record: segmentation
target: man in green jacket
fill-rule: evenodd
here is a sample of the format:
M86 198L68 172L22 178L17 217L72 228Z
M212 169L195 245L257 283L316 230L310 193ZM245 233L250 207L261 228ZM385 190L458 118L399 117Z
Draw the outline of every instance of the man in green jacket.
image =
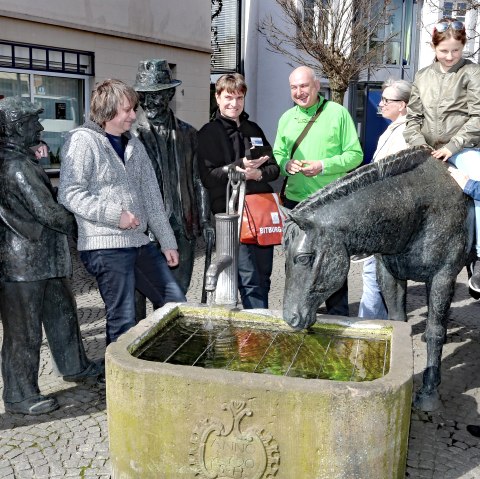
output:
M280 167L281 174L288 177L285 192L284 206L292 208L326 185L341 177L361 164L363 155L354 123L348 111L342 106L334 102L327 101L319 94L320 83L312 69L304 65L295 69L289 77L291 97L296 105L284 113L279 120L276 138L273 151L276 160ZM346 282L341 289L326 301L327 313L348 316L348 286ZM321 112L292 155L292 148L311 118L320 110Z

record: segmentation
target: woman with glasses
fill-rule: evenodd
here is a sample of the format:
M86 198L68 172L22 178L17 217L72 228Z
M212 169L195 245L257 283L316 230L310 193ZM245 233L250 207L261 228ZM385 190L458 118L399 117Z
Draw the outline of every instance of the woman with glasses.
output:
M394 80L390 79L385 82L383 86L383 92L379 106L382 116L391 121L385 132L380 136L372 161L376 162L387 156L398 152L409 147L403 136L407 111L407 104L409 101L412 86L411 83L404 80ZM362 318L377 319L387 319L388 315L384 300L377 282L376 271L376 261L374 256L360 259L365 261L362 275L363 279L363 291L360 303L358 316ZM351 261L355 261L354 256Z
M432 155L439 160L447 161L476 181L480 179L480 66L462 57L467 38L464 24L454 19L445 18L435 25L432 35L432 45L435 55L435 60L433 64L417 72L413 86L407 113L407 124L404 135L406 140L410 146L427 144L433 148ZM472 268L472 274L468 285L475 291L480 292L480 261L476 261ZM476 247L477 257L480 257L480 201L475 201Z

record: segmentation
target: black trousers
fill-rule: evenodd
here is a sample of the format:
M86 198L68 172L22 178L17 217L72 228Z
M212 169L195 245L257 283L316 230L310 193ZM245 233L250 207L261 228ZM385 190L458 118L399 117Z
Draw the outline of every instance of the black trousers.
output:
M0 282L0 312L3 325L2 366L2 374L4 385L3 400L11 404L39 395L38 378L43 325L51 353L54 367L61 376L75 375L85 370L90 364L85 352L78 323L75 300L67 278L55 278L38 281L26 282Z

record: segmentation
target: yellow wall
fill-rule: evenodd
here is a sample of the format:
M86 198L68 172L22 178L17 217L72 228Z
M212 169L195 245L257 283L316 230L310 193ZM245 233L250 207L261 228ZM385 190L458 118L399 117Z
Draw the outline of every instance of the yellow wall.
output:
M183 82L177 89L172 105L178 117L198 128L208 121L210 68L210 0L183 0L179 2L164 0L137 1L115 0L95 2L95 16L91 11L93 2L86 0L49 0L33 4L30 0L18 0L14 3L0 0L0 40L95 52L95 77L91 83L107 78L117 78L133 85L139 61L148 58L163 58L174 65L174 76ZM150 32L152 37L146 38Z

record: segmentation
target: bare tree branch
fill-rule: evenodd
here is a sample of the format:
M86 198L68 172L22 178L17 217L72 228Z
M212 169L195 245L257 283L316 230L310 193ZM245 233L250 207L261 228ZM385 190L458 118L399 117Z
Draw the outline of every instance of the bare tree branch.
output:
M460 2L451 1L450 6L454 10L447 10L445 2L442 0L424 0L424 8L428 7L432 11L437 11L439 15L438 18L447 17L460 17L460 19L465 18L465 24L467 36L467 45L468 49L463 52L468 57L478 57L480 50L479 45L480 31L478 27L478 22L480 5L480 1L476 0L463 0ZM430 33L433 28L433 25L426 25L422 23L422 27L427 29Z
M390 0L275 0L283 15L284 23L280 23L269 14L258 25L259 32L265 37L269 50L284 55L295 64L303 64L311 67L319 74L328 78L333 100L342 103L344 94L350 82L358 76L362 71L378 69L384 65L384 55L387 46L400 32L388 32L386 28L394 11Z

